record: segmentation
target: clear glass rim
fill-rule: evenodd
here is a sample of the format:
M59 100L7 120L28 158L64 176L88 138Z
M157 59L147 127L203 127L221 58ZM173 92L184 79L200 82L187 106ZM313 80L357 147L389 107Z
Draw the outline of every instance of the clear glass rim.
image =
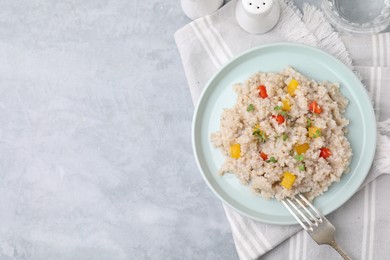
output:
M321 6L322 9L326 17L330 22L333 25L339 30L343 31L347 33L360 34L373 34L381 32L385 30L389 26L390 22L390 12L383 16L379 16L371 22L366 23L362 24L350 22L342 17L332 8L332 4L330 0L323 0Z

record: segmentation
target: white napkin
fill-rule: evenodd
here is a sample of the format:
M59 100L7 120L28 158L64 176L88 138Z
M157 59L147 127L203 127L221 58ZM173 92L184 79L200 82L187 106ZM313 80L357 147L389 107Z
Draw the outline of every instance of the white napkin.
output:
M389 83L390 79L390 33L361 37L340 37L326 21L321 11L309 5L304 5L302 14L295 6L291 0L280 1L282 12L278 25L270 32L260 35L251 35L243 31L236 22L234 12L236 1L232 1L212 15L198 19L183 27L175 33L175 38L182 60L188 83L194 103L196 103L205 84L220 67L240 52L261 44L284 41L298 42L318 47L335 56L352 69L362 78L373 101L378 123L378 146L373 166L367 178L362 186L362 190L341 208L328 216L338 229L337 238L354 259L386 259L387 255L383 248L390 232L389 214L384 211L378 211L379 207L390 206L386 199L390 194L385 183L390 184L390 176L381 177L381 182L377 182L376 178L383 173L390 173L390 160L386 158L390 150L390 104L380 97L390 95ZM231 225L233 238L240 259L256 259L260 257L272 259L311 259L315 257L322 259L337 257L334 251L321 249L297 226L283 226L264 224L245 217L224 205L228 220Z

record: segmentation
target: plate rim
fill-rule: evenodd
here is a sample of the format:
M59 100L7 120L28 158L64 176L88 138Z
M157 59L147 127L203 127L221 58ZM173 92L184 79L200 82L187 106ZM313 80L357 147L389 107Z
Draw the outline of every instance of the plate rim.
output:
M337 58L321 49L316 47L300 43L282 42L274 42L276 43L265 44L257 46L242 52L237 55L217 70L204 86L195 107L192 120L191 133L191 140L194 157L199 171L207 185L211 190L223 203L225 205L237 212L254 220L269 224L288 225L299 224L293 217L290 221L279 222L281 221L274 221L266 219L262 219L251 215L235 207L220 194L216 190L208 180L201 166L200 160L198 156L195 131L196 125L199 119L199 111L201 108L202 101L207 91L211 86L211 84L219 75L223 71L229 66L246 55L252 52L256 52L257 50L276 47L296 47L304 49L308 49L311 51L317 52L330 58L333 62L337 63L343 67L360 83L358 88L363 88L363 98L371 104L372 102L370 97L362 82L352 70ZM369 155L364 157L369 161L366 167L364 177L359 182L356 189L349 195L345 197L339 202L334 203L338 205L325 214L333 212L347 202L359 189L366 178L371 168L376 151L377 137L377 122L375 118L375 114L372 104L368 112L374 120L375 124L372 126L373 128L372 132L374 132L373 139L374 147Z

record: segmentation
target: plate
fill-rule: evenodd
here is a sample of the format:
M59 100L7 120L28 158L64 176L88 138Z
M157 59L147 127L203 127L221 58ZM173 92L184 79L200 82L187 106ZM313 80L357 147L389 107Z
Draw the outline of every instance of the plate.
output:
M358 189L364 180L371 166L374 157L376 144L376 122L373 108L367 92L362 84L353 72L336 58L316 48L299 44L283 43L264 45L250 50L236 57L217 72L205 87L195 111L192 128L192 141L195 157L200 171L211 190L226 204L242 214L259 221L267 223L288 225L297 223L296 221L282 204L275 199L265 199L256 194L247 186L241 184L234 174L218 175L218 170L224 161L224 157L218 149L214 148L210 141L210 134L219 130L220 116L224 108L232 107L236 100L236 95L231 86L238 82L242 82L258 71L267 71L279 72L287 67L291 66L307 77L320 81L338 82L342 93L350 102L346 111L346 117L350 120L347 137L351 144L353 153L349 173L343 175L340 182L333 183L325 193L314 200L314 205L326 215L337 209L351 197Z

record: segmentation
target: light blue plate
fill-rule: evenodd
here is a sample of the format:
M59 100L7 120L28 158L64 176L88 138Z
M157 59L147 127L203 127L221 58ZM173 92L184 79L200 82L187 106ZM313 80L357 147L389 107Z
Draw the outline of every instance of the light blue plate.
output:
M194 153L201 172L208 185L221 200L234 209L249 217L263 222L275 224L293 224L297 223L281 203L274 199L267 200L253 193L249 187L240 184L237 178L232 174L226 174L220 177L217 173L224 160L222 153L213 147L209 138L211 133L219 130L220 116L224 108L232 107L235 103L236 95L231 88L234 83L242 82L257 71L280 71L288 66L292 66L304 75L319 81L339 82L341 86L341 92L350 102L346 112L346 117L350 120L348 138L352 146L353 156L350 166L351 171L342 177L340 182L332 184L327 192L315 199L314 205L325 214L329 214L348 200L357 190L364 180L371 166L375 152L376 142L376 120L371 102L365 89L354 73L338 60L332 56L316 48L298 44L284 43L273 44L261 46L243 53L224 66L207 84L202 94L194 115L192 132Z

